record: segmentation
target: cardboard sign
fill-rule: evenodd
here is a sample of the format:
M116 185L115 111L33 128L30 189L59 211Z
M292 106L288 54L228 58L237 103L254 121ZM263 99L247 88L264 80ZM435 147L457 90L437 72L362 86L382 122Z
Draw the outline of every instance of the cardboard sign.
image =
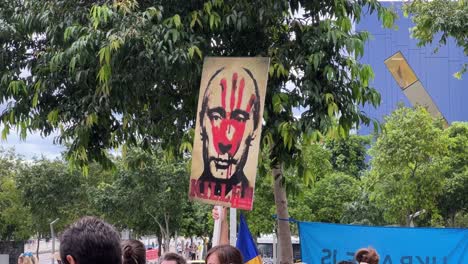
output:
M146 260L149 261L157 261L158 259L158 251L160 250L156 249L148 249L150 250L146 250Z
M252 209L259 148L259 142L261 138L262 119L269 65L269 58L255 57L249 58L207 57L204 62L199 95L195 135L192 158L192 167L190 183L189 198L203 202L248 210Z

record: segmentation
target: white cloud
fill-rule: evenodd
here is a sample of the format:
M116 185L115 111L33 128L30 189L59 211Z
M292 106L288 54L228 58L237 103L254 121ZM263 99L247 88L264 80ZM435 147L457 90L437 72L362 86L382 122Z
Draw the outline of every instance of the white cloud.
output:
M35 158L33 157L39 158L43 156L49 159L59 158L61 154L65 149L63 146L53 144L53 139L54 135L44 138L38 133L34 133L28 134L27 138L24 141L20 139L17 133L11 131L10 136L9 134L6 141L1 141L1 146L6 149L10 148L14 148L16 153L17 153L25 157L24 158L29 160Z

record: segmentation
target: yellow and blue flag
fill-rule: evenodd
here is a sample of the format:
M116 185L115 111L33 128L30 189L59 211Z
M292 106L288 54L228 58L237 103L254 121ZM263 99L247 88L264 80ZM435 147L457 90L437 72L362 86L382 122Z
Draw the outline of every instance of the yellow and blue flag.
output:
M243 215L241 213L240 218L239 230L238 234L236 246L240 251L243 257L245 264L262 264L262 261L255 243L250 232L247 224Z

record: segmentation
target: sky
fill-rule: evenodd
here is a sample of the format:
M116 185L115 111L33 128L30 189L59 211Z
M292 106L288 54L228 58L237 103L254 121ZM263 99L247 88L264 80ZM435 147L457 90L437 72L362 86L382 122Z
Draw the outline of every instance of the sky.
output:
M0 146L4 149L8 149L13 148L17 154L19 154L26 159L30 160L34 158L40 158L43 156L49 159L54 159L60 157L65 148L59 145L54 145L53 140L54 136L50 136L44 139L39 133L32 133L28 134L25 141L20 140L19 136L15 131L11 130L9 135L6 141L3 140L0 142Z

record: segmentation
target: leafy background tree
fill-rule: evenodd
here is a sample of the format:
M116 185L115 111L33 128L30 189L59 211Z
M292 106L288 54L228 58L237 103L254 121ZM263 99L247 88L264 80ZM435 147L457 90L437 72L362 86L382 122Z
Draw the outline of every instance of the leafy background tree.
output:
M346 209L346 204L354 201L359 196L360 190L358 181L351 176L341 173L334 173L319 181L313 189L310 196L306 198L306 203L311 205L312 213L315 221L323 222L340 223L343 215Z
M444 156L447 150L447 140L443 133L441 123L434 121L427 111L422 106L414 109L401 107L387 117L383 133L372 147L370 152L372 157L369 179L372 192L371 197L380 207L385 208L384 216L387 221L409 226L411 220L410 215L424 209L434 220L438 216L437 207L437 197L442 192L443 180L441 173L442 165L438 158Z
M456 222L457 218L463 219L466 216L468 208L468 198L466 194L468 191L468 124L465 122L455 122L443 132L447 138L448 136L448 154L440 160L443 165L444 163L444 170L441 172L444 177L443 191L440 196L439 203L440 211L444 219L446 225L451 226L458 226Z
M370 199L370 195L372 195L365 186L367 185L364 177L361 183L361 188L356 200L347 203L341 219L341 223L348 224L354 224L374 226L382 226L387 225L392 223L387 221L386 221L384 217L385 208L378 207L376 203Z
M22 159L10 150L5 150L0 147L0 212L0 241L7 241L14 240L19 241L28 239L30 237L32 230L31 209L23 203L23 201L20 190L16 187L16 182L19 170L22 165Z
M119 166L115 176L115 181L110 184L100 186L96 195L96 203L108 218L124 227L132 229L139 234L158 234L158 238L163 239L166 253L169 249L169 240L180 228L184 214L183 210L188 208L187 204L188 174L187 165L183 162L176 162L168 163L163 160L161 155L151 155L138 149L132 149L123 161L128 167ZM208 214L197 214L188 219L208 222ZM191 234L200 230L189 230ZM200 219L203 215L206 219Z
M411 19L415 25L411 30L412 36L419 40L418 45L423 46L430 44L435 40L438 42L437 51L439 47L445 45L447 41L451 36L456 42L457 46L461 47L464 51L464 55L468 57L468 44L467 40L468 36L468 3L464 0L450 1L452 0L435 0L431 1L419 0L409 1L404 7L405 16L411 15ZM453 74L456 78L461 79L463 73L467 71L468 64L464 63L460 71Z
M325 142L325 147L331 151L331 158L332 164L334 169L352 176L356 178L360 177L362 172L366 171L368 167L366 160L367 149L371 142L371 137L369 136L350 135L348 138L327 138Z
M71 208L75 208L80 195L80 173L70 173L65 163L59 160L51 161L44 159L35 161L32 165L25 165L18 175L17 184L23 195L25 202L31 209L33 223L35 230L41 238L50 237L50 223L57 218L62 218L56 225L59 229L68 224L67 219L71 219L68 215L74 213Z

